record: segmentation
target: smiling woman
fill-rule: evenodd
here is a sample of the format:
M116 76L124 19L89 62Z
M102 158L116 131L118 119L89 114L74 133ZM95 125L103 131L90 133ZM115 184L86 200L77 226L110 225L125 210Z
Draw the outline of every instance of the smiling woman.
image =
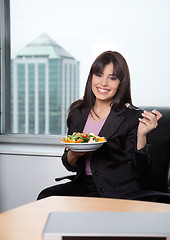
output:
M83 98L76 101L71 104L67 121L68 127L68 141L62 159L63 164L68 171L76 172L75 178L71 182L51 187L44 190L39 194L38 199L55 195L76 196L108 197L112 198L125 198L129 195L141 190L140 182L148 170L150 161L150 147L147 142L147 134L158 126L158 120L163 116L158 111L146 112L138 111L126 107L126 102L131 103L130 81L130 77L127 63L124 57L120 53L112 51L107 51L100 54L95 60L91 66L85 89ZM96 146L97 143L77 143L73 137L82 136L82 139L87 137L89 132L93 132L96 135L103 136L108 141L104 141L99 148L86 148ZM113 80L113 75L116 76ZM140 118L141 113L143 118ZM81 132L76 134L74 132Z

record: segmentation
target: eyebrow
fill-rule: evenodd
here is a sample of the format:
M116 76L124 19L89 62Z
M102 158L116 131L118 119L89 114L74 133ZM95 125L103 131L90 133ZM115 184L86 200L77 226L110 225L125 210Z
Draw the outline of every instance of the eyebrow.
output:
M109 76L114 76L118 78L116 74L114 72L113 74L109 74Z
M114 73L108 75L111 76L116 76L116 77L118 76ZM103 72L99 72L97 73L103 74Z

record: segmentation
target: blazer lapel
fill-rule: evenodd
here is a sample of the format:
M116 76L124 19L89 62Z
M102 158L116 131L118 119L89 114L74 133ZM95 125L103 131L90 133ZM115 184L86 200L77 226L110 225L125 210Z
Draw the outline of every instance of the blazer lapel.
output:
M124 121L126 117L125 113L125 109L120 110L119 112L115 112L115 111L111 109L111 110L101 130L98 135L106 137L107 140L114 134L121 124ZM80 132L82 132L84 128L86 122L89 114L89 109L85 108L87 109L83 109L81 115L76 115L78 124L76 128L75 127L75 131Z
M100 132L99 131L99 136L103 136L107 138L105 139L108 140L117 130L121 124L125 119L126 118L125 113L125 109L120 110L119 112L115 112L115 111L111 109L110 113L103 126Z

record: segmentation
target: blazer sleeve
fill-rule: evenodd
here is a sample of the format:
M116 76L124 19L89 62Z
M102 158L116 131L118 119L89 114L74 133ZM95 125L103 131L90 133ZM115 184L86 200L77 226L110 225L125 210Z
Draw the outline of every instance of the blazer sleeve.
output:
M148 143L144 146L145 147L139 150L137 150L136 149L135 154L134 169L137 174L142 177L145 177L148 173L151 167L151 165L152 157L151 159L152 153L151 155L152 151L152 147L151 143Z
M137 150L137 131L139 122L138 121L138 117L134 119L136 120L134 121L130 121L133 123L129 124L129 132L127 138L126 144L126 148L127 148L129 153L131 153L131 160L132 158L131 167L132 171L134 175L139 178L142 178L146 176L150 168L151 164L151 157L152 147L151 142L150 144L147 139L147 144L146 144L143 149Z
M79 111L75 108L73 107L71 110L70 126L69 124L68 129L68 133L66 134L71 134L76 131L77 131L77 126L79 122L78 119L80 119L80 115ZM75 172L79 172L82 167L81 161L83 157L80 157L77 164L74 166L72 166L68 163L67 158L68 150L65 149L64 153L62 157L62 162L65 167L68 171Z

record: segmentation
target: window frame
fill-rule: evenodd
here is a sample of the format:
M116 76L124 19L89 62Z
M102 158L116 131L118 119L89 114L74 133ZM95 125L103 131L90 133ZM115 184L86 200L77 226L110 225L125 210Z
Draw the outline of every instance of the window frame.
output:
M52 156L57 157L62 155L64 149L64 145L60 141L62 136L58 135L49 135L27 134L11 134L10 127L11 111L10 113L11 105L9 100L11 97L11 86L10 82L11 66L10 32L10 0L0 0L0 97L1 101L0 108L0 154L19 155L17 154L29 155L48 156Z
M9 112L10 106L10 100L9 102L10 96L10 56L10 7L9 0L1 0L0 4L1 4L0 12L1 28L0 26L1 36L1 86L1 134L6 134L10 132L10 110Z

